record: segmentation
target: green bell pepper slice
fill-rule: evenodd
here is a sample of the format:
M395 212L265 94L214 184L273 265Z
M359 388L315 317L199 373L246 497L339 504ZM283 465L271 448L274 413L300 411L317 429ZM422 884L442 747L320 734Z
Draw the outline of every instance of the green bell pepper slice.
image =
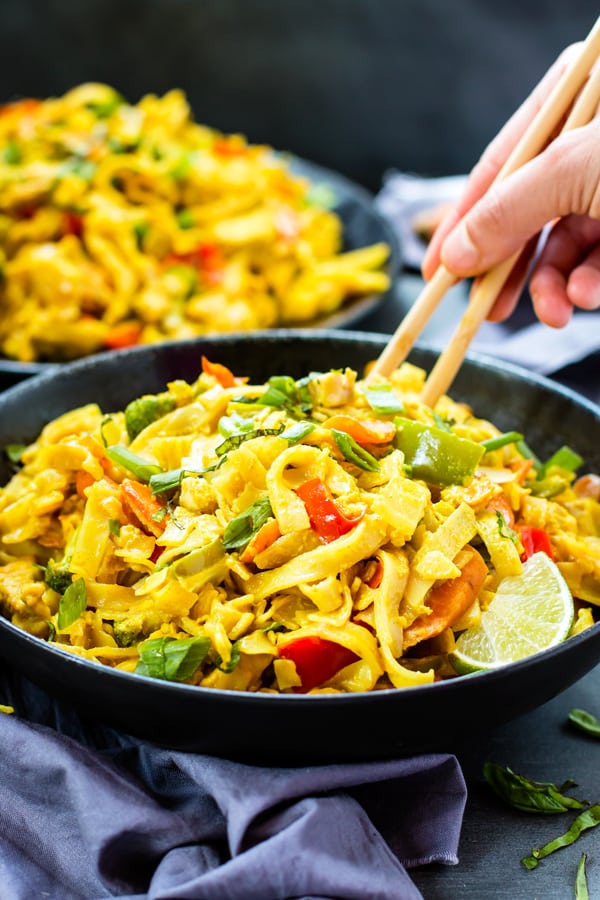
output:
M431 425L401 418L395 418L398 429L394 442L395 446L403 452L413 478L437 485L466 484L471 478L485 451L482 445Z

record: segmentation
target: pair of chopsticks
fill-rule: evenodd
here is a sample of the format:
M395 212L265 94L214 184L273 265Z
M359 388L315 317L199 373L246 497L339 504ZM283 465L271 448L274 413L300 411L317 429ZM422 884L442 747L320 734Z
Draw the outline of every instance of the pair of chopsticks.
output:
M495 178L495 182L511 174L542 151L548 144L566 116L561 133L583 126L593 119L600 102L600 66L593 67L600 57L600 16L578 52L553 89ZM520 250L511 257L490 270L476 281L471 291L467 308L446 348L441 354L426 380L421 398L425 404L433 408L441 396L447 392L463 361L471 341L486 318L515 264L523 251ZM378 375L387 377L406 357L446 293L456 283L456 277L441 263L433 277L426 285L368 374L367 381Z

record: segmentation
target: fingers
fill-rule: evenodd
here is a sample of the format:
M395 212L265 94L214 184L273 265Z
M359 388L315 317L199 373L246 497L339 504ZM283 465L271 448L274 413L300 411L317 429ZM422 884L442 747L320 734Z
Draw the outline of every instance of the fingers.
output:
M422 272L425 279L429 280L440 264L440 251L445 239L461 219L486 192L494 181L512 151L562 74L578 45L573 45L565 50L519 108L507 122L486 149L470 174L464 191L458 202L438 227L430 242L422 264Z
M600 248L596 247L587 257L570 275L567 285L567 294L571 303L578 308L590 310L600 308Z
M542 153L507 178L493 185L484 197L468 212L445 240L440 252L442 261L456 276L463 277L479 274L511 256L547 223L558 217L574 213L600 216L600 155L597 150L600 133L600 121L596 120L589 125L560 136Z
M519 257L501 291L488 317L488 321L499 322L508 318L514 310L522 293L530 271L532 260L536 251L539 238L536 234L528 243Z
M569 321L574 306L584 309L600 309L600 221L580 216L568 216L555 225L548 238L530 280L530 292L536 313L540 320L553 327L561 327Z
M570 320L573 309L566 292L566 279L562 272L550 266L543 266L536 271L536 289L534 294L530 284L530 292L535 313L540 320L551 327L560 328L566 325Z

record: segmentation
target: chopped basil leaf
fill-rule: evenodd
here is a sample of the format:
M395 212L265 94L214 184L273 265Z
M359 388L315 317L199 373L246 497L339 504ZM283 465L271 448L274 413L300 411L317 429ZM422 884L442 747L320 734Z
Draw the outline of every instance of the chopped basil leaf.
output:
M166 505L160 508L153 513L151 517L153 521L162 522L167 514L168 510Z
M509 805L524 812L555 814L563 813L571 809L582 809L587 803L565 795L563 791L576 785L570 780L560 786L547 782L540 782L532 781L516 773L508 767L503 767L495 763L487 762L483 768L483 776L494 792Z
M116 91L110 90L102 100L99 99L91 101L86 104L87 108L94 112L97 117L101 119L110 117L119 107L126 104L125 99Z
M228 663L222 666L220 656L216 666L222 673L229 674L237 667L241 657L241 652L239 644L239 641L235 641L232 645L230 659Z
M100 436L104 447L108 447L108 440L104 432L107 425L112 424L113 420L111 416L107 416L102 419L100 426Z
M67 628L77 620L86 607L87 603L87 594L84 578L79 578L71 583L62 596L59 605L57 617L57 624L59 631Z
M10 139L6 141L1 154L2 161L8 165L18 165L22 159L22 153L17 141Z
M183 230L187 230L194 227L196 223L195 215L188 209L182 209L177 213L176 218L179 228Z
M96 164L91 161L78 156L73 156L60 164L57 171L59 179L71 175L75 175L86 181L91 181L95 174L97 168Z
M600 738L600 721L592 714L582 709L573 709L569 714L568 719L570 723L583 732L593 737Z
M17 464L21 462L21 458L24 451L27 445L14 443L16 444L10 444L5 447L5 453L8 458L12 463Z
M336 429L331 429L332 436L338 448L346 460L365 470L375 472L379 471L380 467L376 458L359 444L351 436L344 432Z
M139 250L142 250L143 248L144 241L149 232L150 228L149 223L141 221L134 224L132 229L136 240L136 245Z
M216 455L220 457L224 454L238 448L243 443L248 440L259 437L268 436L274 436L281 435L284 429L283 425L276 428L268 428L254 429L250 431L239 432L230 436L215 448Z
M585 853L582 854L578 865L575 886L575 900L589 900L589 895L585 867L587 857Z
M169 174L177 181L184 180L189 174L192 168L192 165L196 155L192 153L183 153L169 170Z
M272 376L268 381L268 386L265 392L259 397L254 399L255 403L262 405L285 409L290 415L300 418L308 414L311 409L310 396L308 388L308 382L304 379L297 382L290 376L285 375L281 376Z
M270 502L268 497L262 497L257 500L241 513L229 522L224 532L223 539L223 545L226 550L238 549L246 545L254 535L273 514Z
M578 839L581 833L600 824L600 804L595 804L580 814L573 822L567 832L550 841L540 848L533 848L530 856L522 859L522 863L530 870L534 868L538 865L539 860L564 847L571 845L574 841Z
M118 537L120 536L120 531L121 527L120 520L112 518L108 520L108 525L109 531L113 536Z
M168 636L147 640L138 645L140 660L136 666L135 673L163 680L174 681L184 681L192 676L203 661L209 651L211 643L207 637L192 637L180 639Z
M499 533L503 538L511 540L514 544L518 541L518 536L514 530L507 524L506 520L500 511L496 511L496 515Z
M246 418L241 416L236 413L229 415L225 415L221 417L218 423L218 431L224 437L229 437L233 435L252 431L256 429L256 423L250 418Z

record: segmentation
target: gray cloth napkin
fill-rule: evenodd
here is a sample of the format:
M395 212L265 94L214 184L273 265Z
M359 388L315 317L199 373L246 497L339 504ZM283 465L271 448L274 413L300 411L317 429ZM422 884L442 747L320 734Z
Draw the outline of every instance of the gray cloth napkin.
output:
M422 897L405 869L433 862L455 865L467 789L455 756L436 754L384 761L289 768L263 768L197 754L160 749L98 725L85 726L73 711L55 704L38 689L25 691L23 709L79 738L70 737L47 725L0 713L0 900L99 900L116 896L130 900L327 900L418 900ZM10 683L0 678L2 702L16 695L14 677Z

